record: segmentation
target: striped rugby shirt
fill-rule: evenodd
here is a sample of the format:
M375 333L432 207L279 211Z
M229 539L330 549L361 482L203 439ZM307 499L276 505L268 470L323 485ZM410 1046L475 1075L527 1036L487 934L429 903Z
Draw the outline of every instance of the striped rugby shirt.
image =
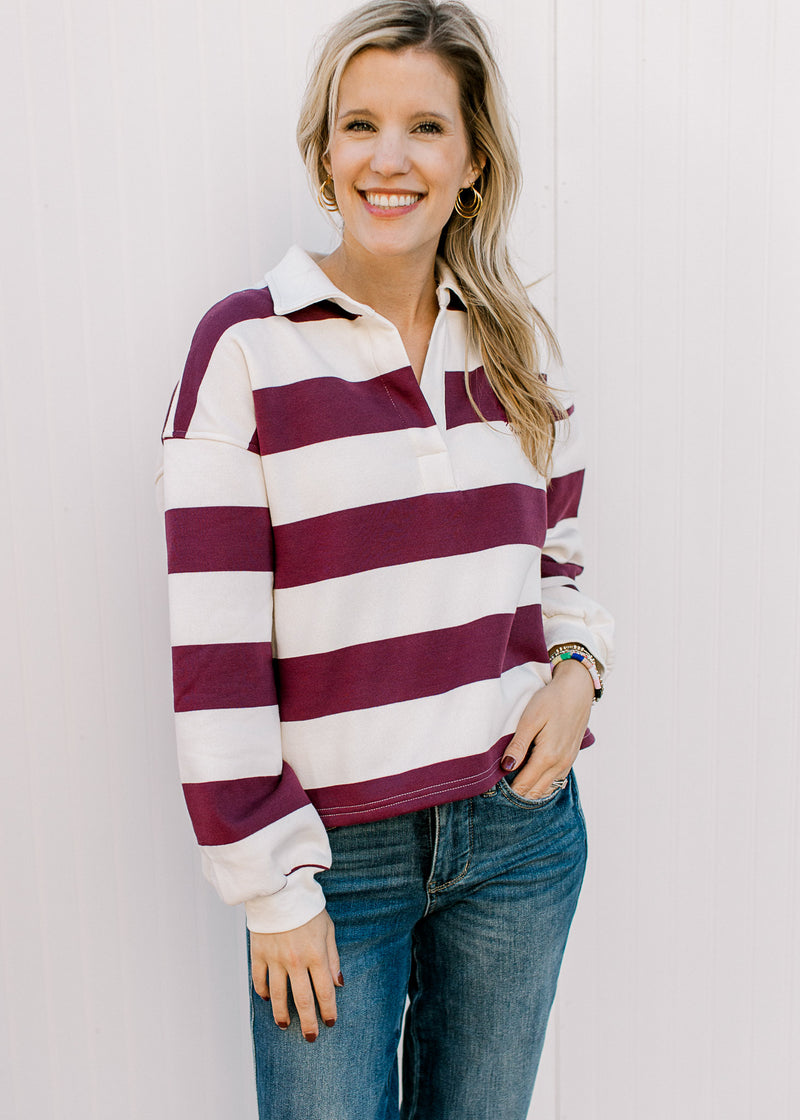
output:
M549 488L523 454L477 361L470 357L470 385L487 423L474 412L464 386L466 315L451 274L439 267L438 313L419 385L392 323L336 289L310 255L295 246L259 288L233 294L210 310L198 327L164 427L162 493L166 521L175 709L181 780L208 877L227 903L245 902L249 929L276 932L304 924L325 906L315 873L331 863L326 827L383 818L488 791L501 777L500 760L530 695L549 681L548 646L577 640L609 666L612 623L607 613L575 587L582 561L576 522L583 472L571 423L560 423Z

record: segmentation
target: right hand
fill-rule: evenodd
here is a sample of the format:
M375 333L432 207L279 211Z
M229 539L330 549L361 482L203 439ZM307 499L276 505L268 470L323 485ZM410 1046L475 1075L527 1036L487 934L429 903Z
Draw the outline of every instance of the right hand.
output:
M254 989L262 998L271 1000L274 1020L281 1029L287 1029L290 1022L288 1003L288 985L290 981L293 1000L299 1015L301 1029L306 1040L313 1043L319 1033L315 1004L315 994L321 1018L327 1027L333 1026L337 1017L335 988L343 985L333 923L324 909L320 914L296 929L280 933L264 933L250 932L250 951Z

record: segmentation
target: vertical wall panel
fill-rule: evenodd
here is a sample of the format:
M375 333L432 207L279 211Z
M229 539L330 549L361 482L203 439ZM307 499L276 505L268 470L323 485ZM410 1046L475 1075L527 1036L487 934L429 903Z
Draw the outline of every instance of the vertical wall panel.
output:
M588 21L586 4L559 3L557 152L559 179L557 261L559 328L569 359L592 373L590 400L596 451L589 510L602 590L620 622L620 661L601 714L603 755L580 761L595 853L572 950L569 991L590 992L590 1013L573 1020L576 1062L565 1051L564 1114L585 1117L749 1117L794 1115L800 1102L787 1053L797 1012L789 943L798 933L796 840L797 770L796 660L798 481L800 461L792 435L800 403L784 326L799 293L787 261L796 256L798 225L787 196L798 186L797 151L782 104L798 100L788 89L783 60L797 45L797 16L784 4L753 10L727 1L665 5L598 1ZM786 648L773 674L769 649Z
M798 966L800 669L800 401L795 338L800 178L796 137L800 13L790 0L747 6L740 0L481 0L474 5L492 20L520 129L525 185L514 233L522 273L558 330L592 459L583 519L589 562L585 584L618 614L619 664L593 720L599 743L577 763L590 831L590 864L531 1114L542 1120L790 1120L800 1111ZM253 1116L242 915L221 905L203 879L177 779L170 709L163 549L152 489L161 421L196 322L212 302L261 278L292 240L324 250L336 235L309 197L293 134L311 40L350 0L184 0L102 3L98 0L15 0L0 12L0 112L6 152L0 243L0 488L5 780L0 789L3 895L0 917L0 1071L15 1120Z

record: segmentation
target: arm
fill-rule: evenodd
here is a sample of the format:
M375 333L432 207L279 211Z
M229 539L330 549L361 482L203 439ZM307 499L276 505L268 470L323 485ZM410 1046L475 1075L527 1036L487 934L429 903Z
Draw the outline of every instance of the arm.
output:
M611 667L613 651L613 620L606 610L580 590L576 581L583 571L583 551L578 522L578 512L584 477L584 465L582 447L573 412L570 408L570 417L557 423L552 472L547 491L547 531L541 560L543 625L548 649L567 643L578 643L587 648L607 672Z
M176 729L180 772L186 802L201 850L204 872L227 904L245 904L248 926L255 937L303 928L324 912L324 896L313 875L330 864L330 851L324 827L292 770L282 762L279 713L272 664L272 537L265 481L258 449L252 391L246 361L229 328L233 309L227 300L203 319L194 339L184 374L171 404L164 432L163 500L167 541ZM266 957L259 982L265 986Z
M577 521L584 471L579 439L571 409L569 419L557 422L552 473L547 492L547 531L541 559L541 585L543 625L548 650L565 643L578 643L588 649L605 672L611 667L613 647L613 621L607 611L579 590L576 580L583 570L582 548ZM592 741L587 727L594 691L590 675L580 663L568 660L555 666L552 682L536 692L524 711L503 761L504 770L517 770L513 788L523 796L538 798L552 792L552 782L567 776L582 744ZM527 762L518 769L534 743Z

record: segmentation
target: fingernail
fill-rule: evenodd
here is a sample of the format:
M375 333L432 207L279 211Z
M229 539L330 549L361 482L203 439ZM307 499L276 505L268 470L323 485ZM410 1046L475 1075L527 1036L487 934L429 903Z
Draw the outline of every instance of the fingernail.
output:
M317 1034L310 1032L304 1032L304 1037L307 1042L312 1043L316 1040Z
M289 1023L287 1022L279 1022L281 1021L277 1022L278 1027L283 1031L286 1031L289 1027Z
M261 997L265 1002L269 1002L270 1001L270 997L268 993L267 995Z
M340 988L344 986L344 978L340 970L337 977L337 984Z
M512 770L516 767L517 763L514 757L510 755L506 755L502 760L500 764L502 770L507 772Z
M326 1019L324 1020L323 1020L326 1026L330 1028L334 1026L336 1022L336 1019Z

